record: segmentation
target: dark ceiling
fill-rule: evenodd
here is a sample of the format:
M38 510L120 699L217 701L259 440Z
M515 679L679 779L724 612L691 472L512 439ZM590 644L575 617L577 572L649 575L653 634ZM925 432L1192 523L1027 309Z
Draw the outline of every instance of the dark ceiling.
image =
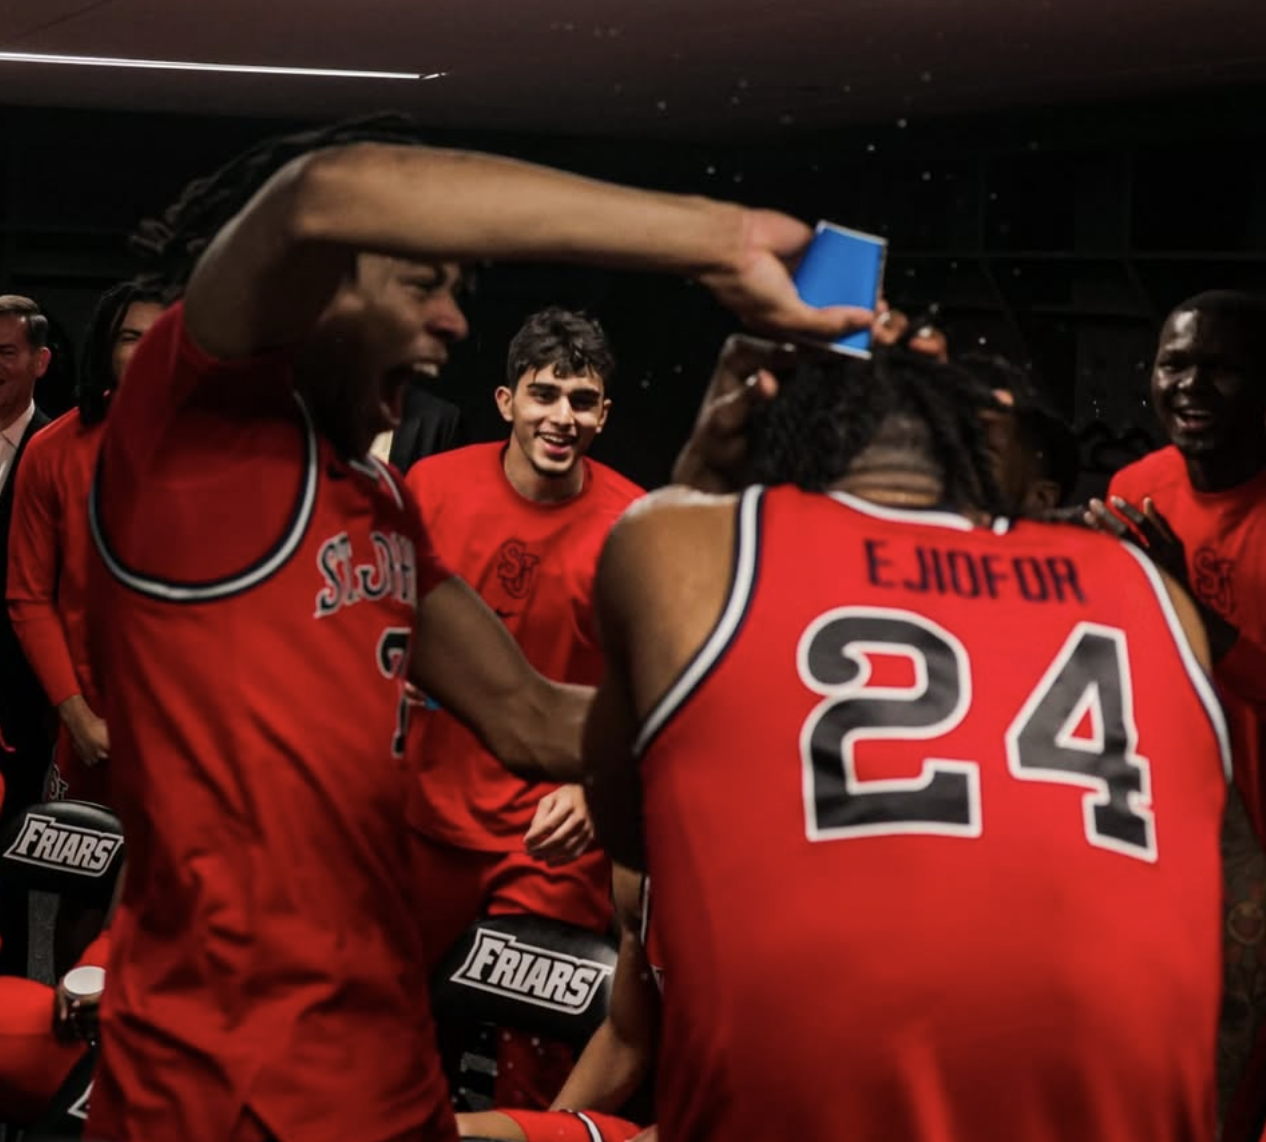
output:
M258 116L274 119L326 118L385 107L404 109L432 126L488 130L716 139L815 128L1178 92L1266 78L1266 5L1257 0L836 0L364 0L334 4L275 0L4 0L0 5L0 50L263 65L447 73L438 79L400 81L134 70L0 62L0 103Z

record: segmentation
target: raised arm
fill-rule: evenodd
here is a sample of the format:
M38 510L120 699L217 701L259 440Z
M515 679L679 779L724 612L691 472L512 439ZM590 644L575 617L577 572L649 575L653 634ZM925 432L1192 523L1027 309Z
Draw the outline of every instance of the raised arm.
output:
M565 782L579 780L581 730L593 693L591 688L554 683L534 670L505 626L466 583L454 576L428 592L419 605L410 680L468 726L491 752L515 773L531 778Z
M217 236L197 265L186 294L186 321L195 341L219 359L233 359L298 340L313 324L353 266L356 253L371 252L418 260L457 260L487 258L546 259L675 272L701 280L746 322L758 327L828 338L868 324L869 312L843 307L817 311L799 302L785 265L802 251L812 234L806 225L783 215L700 198L633 190L499 157L457 151L366 143L319 150L285 165Z

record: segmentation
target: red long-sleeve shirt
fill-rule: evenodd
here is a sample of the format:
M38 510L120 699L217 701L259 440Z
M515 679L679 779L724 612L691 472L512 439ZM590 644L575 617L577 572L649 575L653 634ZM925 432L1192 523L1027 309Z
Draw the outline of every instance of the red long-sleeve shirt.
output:
M10 618L27 658L52 704L56 705L80 693L91 708L100 715L102 695L92 676L88 658L85 594L87 561L91 542L86 504L105 424L83 426L75 409L51 423L30 441L18 472L10 536L7 602ZM64 728L58 740L56 766L71 795L101 801L100 772L85 769L79 762Z

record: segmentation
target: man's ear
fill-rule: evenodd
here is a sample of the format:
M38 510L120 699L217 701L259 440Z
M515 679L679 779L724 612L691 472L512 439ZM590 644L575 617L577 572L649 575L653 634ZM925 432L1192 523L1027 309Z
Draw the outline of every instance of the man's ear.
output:
M612 401L608 398L602 401L599 407L599 415L597 423L596 432L600 434L604 428L608 418Z
M513 405L514 393L509 387L502 385L495 390L494 397L499 413L504 421L511 423L513 419Z
M37 379L44 376L51 362L52 354L49 348L46 345L38 350L36 356L36 375Z

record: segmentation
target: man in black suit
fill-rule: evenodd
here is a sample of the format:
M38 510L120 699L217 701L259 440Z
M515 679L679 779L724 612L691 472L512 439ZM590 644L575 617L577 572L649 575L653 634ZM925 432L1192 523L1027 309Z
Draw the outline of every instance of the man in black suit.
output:
M8 539L13 509L16 470L30 437L50 419L33 404L35 382L47 372L51 357L48 345L49 324L34 301L17 295L0 295L0 600L6 596L8 564ZM6 608L0 607L0 803L0 833L17 813L39 800L50 759L53 741L52 716L41 687L28 664L10 624ZM0 974L26 974L27 922L25 907L12 907L10 902L0 901Z

